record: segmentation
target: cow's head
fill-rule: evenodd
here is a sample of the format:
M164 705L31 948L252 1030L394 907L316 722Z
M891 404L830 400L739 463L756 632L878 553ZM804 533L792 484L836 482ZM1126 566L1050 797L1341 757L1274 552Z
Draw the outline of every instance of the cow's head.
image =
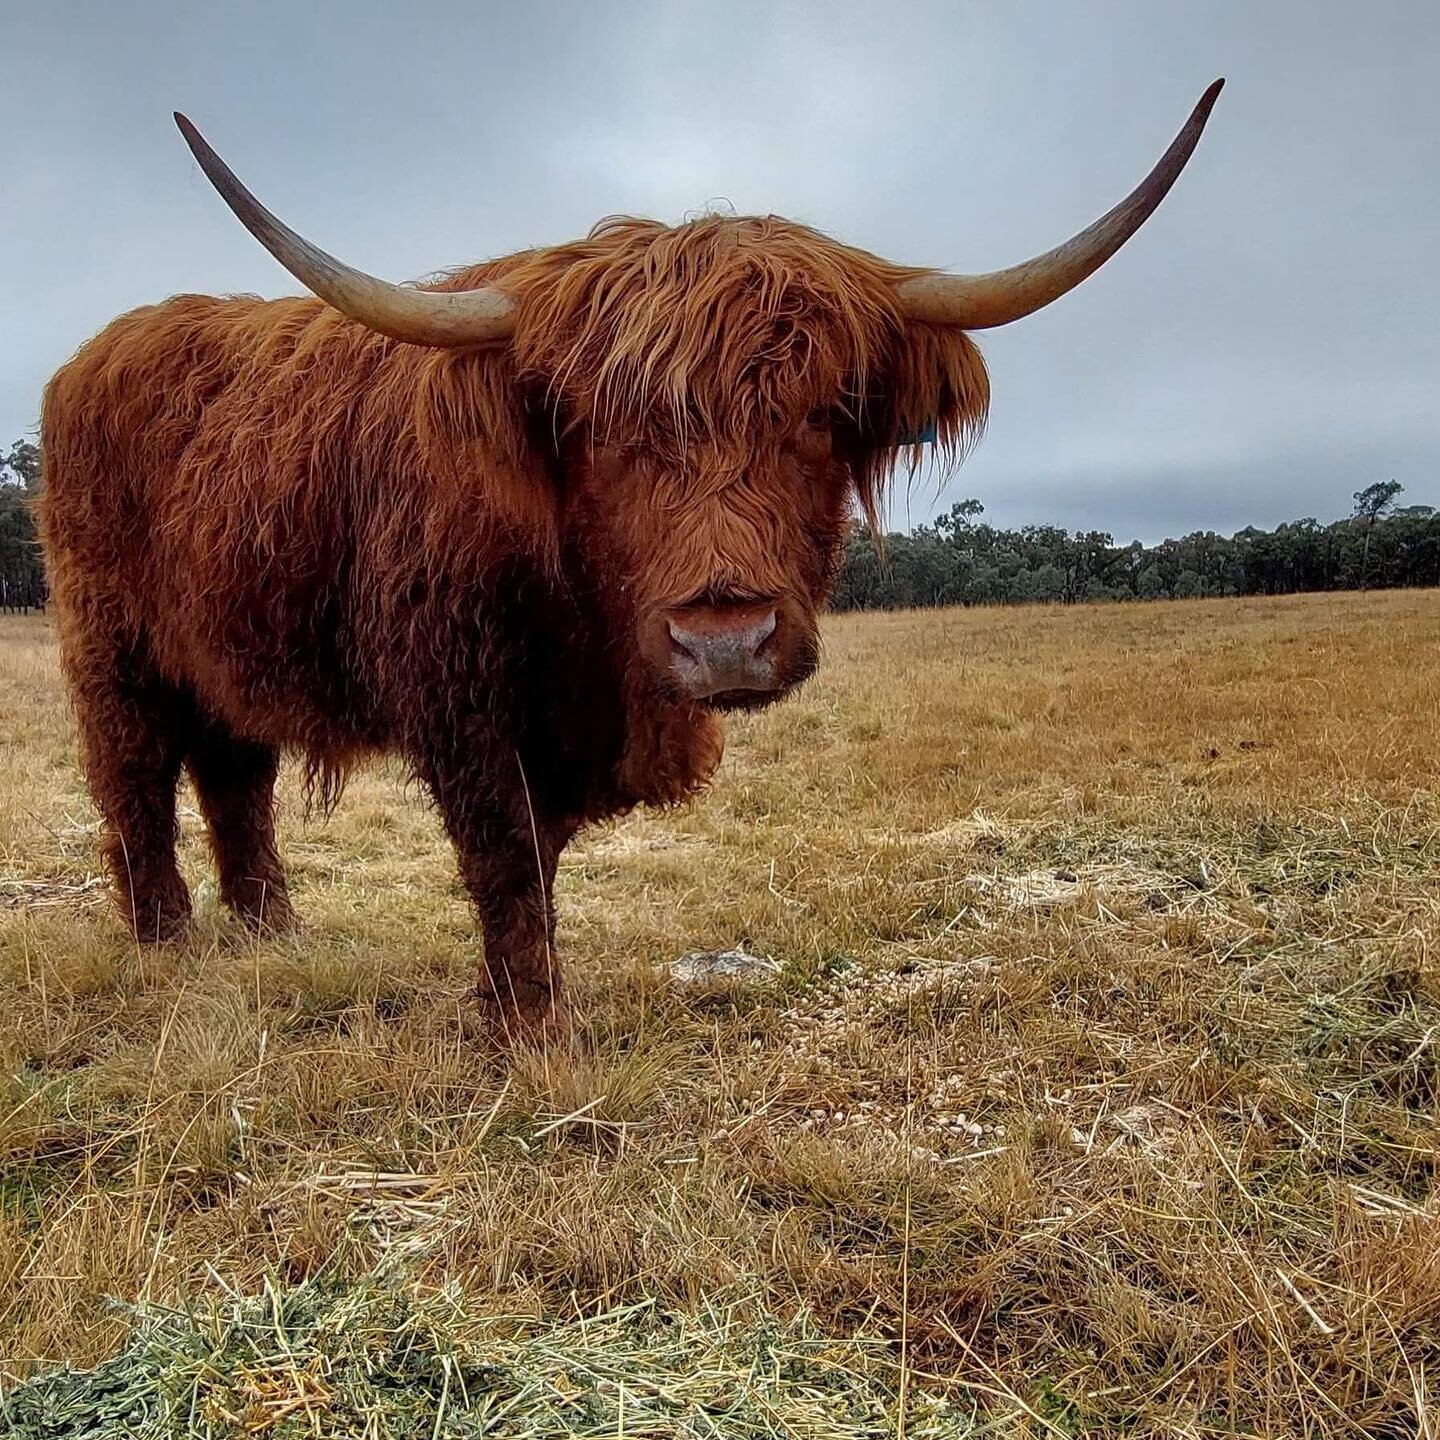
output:
M243 222L288 269L330 304L385 336L429 347L507 346L517 384L559 445L561 534L606 608L632 627L640 656L661 688L722 708L754 706L782 694L812 673L817 657L816 615L833 580L849 516L856 505L873 519L883 479L925 430L953 457L983 423L988 397L984 366L966 331L1006 324L1050 303L1092 273L1135 232L1167 193L1197 143L1222 82L1215 82L1154 170L1126 200L1068 242L1021 265L983 275L959 276L895 265L782 219L711 216L675 228L629 218L604 222L582 242L523 253L458 273L426 289L391 285L345 266L290 231L255 200L183 117L176 117L201 166Z
M584 241L500 262L495 279L523 299L511 344L518 375L534 377L536 393L551 396L562 441L561 510L566 541L579 556L606 608L634 638L629 646L663 689L720 708L750 708L783 694L811 674L818 656L817 613L831 587L854 507L870 511L904 432L934 420L941 445L953 451L983 421L988 397L983 363L963 329L908 322L898 299L900 285L917 275L782 219L710 216L675 228L629 218L606 221Z

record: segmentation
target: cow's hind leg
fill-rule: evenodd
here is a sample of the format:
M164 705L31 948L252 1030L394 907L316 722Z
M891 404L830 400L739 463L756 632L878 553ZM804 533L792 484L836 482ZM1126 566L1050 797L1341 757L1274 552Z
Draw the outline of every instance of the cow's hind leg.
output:
M254 929L287 930L295 920L276 843L274 791L279 757L274 747L236 737L218 721L206 720L200 727L187 755L187 766L208 827L222 898L232 911Z
M138 940L156 942L172 939L185 928L191 913L190 895L176 864L176 788L194 712L187 698L161 679L134 647L108 644L67 656L88 783L106 826L102 850L115 887L116 899Z

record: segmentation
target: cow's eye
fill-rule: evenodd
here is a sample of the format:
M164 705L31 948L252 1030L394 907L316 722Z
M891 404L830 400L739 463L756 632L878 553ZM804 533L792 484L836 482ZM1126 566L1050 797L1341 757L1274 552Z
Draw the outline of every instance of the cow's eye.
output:
M821 463L831 458L833 452L834 436L832 425L833 416L829 407L820 406L810 410L806 415L803 423L790 442L792 449L805 463Z

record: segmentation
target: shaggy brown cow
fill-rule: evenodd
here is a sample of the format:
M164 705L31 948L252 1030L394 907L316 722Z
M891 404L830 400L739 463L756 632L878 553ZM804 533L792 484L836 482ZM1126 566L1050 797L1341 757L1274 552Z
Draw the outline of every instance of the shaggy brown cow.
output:
M185 927L191 902L175 861L177 778L188 769L207 822L224 901L253 926L287 927L294 919L274 835L273 790L281 751L300 753L326 805L355 761L386 751L403 755L435 799L484 930L482 992L505 1025L553 1019L559 998L551 888L559 853L581 825L643 804L670 805L704 785L722 755L721 711L772 702L817 666L816 613L831 586L852 502L874 518L880 486L909 440L928 423L953 457L986 416L987 373L967 330L1006 323L1055 299L1104 262L1157 206L1190 155L1220 87L1217 81L1151 176L1118 208L1060 248L1012 270L963 278L895 265L778 218L705 218L673 228L632 218L604 221L585 240L480 264L421 289L384 284L318 252L260 207L186 121L176 117L201 165L242 221L320 299L181 296L118 318L55 376L44 398L42 531L89 784L106 823L106 860L136 937L164 941Z

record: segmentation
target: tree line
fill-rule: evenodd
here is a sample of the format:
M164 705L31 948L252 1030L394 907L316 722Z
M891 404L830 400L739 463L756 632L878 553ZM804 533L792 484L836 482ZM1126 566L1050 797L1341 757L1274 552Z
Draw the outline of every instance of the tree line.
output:
M47 591L42 560L36 536L33 509L40 485L40 455L37 447L29 442L16 441L7 454L0 454L0 610L21 610L44 607Z
M1432 506L1397 504L1404 487L1394 480L1375 483L1355 493L1353 514L1327 525L1310 517L1279 525L1272 532L1249 526L1229 538L1205 530L1147 547L1137 541L1120 547L1106 531L1073 532L1047 524L1002 530L985 522L979 500L963 500L930 524L887 536L879 554L870 533L857 523L848 538L834 607L843 610L987 604L1202 597L1409 586L1440 586L1440 513ZM17 440L0 459L0 609L44 608L47 590L32 508L40 486L40 452L34 444Z
M1355 493L1353 514L1327 525L1310 517L1278 525L1272 532L1251 526L1229 537L1204 530L1147 547L1138 541L1119 546L1106 531L1073 532L1047 524L1003 530L984 522L981 502L967 498L930 524L886 537L880 556L869 533L857 524L849 537L834 607L842 610L1036 602L1073 603L1088 601L1286 594L1295 592L1440 585L1440 515L1433 506L1397 504L1404 487L1394 480L1375 483Z

